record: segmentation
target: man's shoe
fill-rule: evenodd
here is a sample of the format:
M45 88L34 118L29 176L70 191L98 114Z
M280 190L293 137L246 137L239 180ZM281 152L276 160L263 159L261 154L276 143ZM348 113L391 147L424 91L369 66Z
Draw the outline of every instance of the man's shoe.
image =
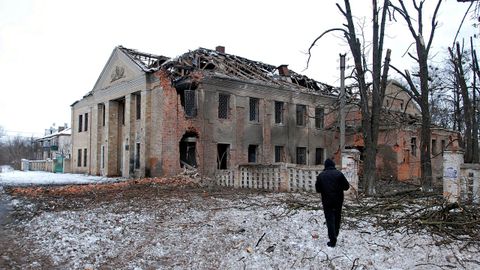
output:
M332 247L332 248L335 247L336 243L332 241L328 241L330 242L327 242L327 246Z

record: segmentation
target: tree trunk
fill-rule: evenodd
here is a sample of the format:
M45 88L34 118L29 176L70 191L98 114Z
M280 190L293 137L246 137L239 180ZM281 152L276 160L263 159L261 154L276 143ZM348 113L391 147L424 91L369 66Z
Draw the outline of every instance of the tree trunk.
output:
M456 45L456 54L455 56L452 49L448 48L454 65L455 74L460 90L461 95L462 97L464 114L465 124L465 131L464 136L465 148L464 163L472 163L473 159L473 137L472 139L473 114L471 102L468 93L468 87L467 87L465 75L462 63L463 56L460 50L459 42Z
M428 67L428 53L424 45L423 37L419 35L417 42L416 41L419 68L421 93L420 100L420 104L422 116L421 143L420 141L421 161L421 181L424 191L430 192L432 189L432 182L431 151L430 147L431 137L431 117L429 103L429 89L428 80L429 76Z
M376 194L375 183L376 185L376 156L377 152L376 145L371 145L371 141L370 143L365 142L364 161L363 172L364 178L365 188L364 192L368 195L372 195Z

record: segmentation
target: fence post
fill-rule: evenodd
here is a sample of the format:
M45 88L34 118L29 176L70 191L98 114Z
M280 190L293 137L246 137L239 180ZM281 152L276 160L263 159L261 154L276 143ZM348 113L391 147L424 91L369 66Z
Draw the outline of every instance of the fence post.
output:
M29 161L26 159L21 159L21 170L24 171L28 171L29 169Z
M280 184L279 191L283 192L290 191L290 185L289 180L288 170L288 169L285 163L282 163L279 168L280 174Z
M341 170L347 179L350 185L349 190L345 193L346 197L352 199L358 197L358 181L359 183L358 171L360 156L360 152L355 149L347 149L342 151L342 166Z
M463 162L463 151L451 151L445 150L443 154L443 195L449 202L453 203L458 201L460 197L460 166Z

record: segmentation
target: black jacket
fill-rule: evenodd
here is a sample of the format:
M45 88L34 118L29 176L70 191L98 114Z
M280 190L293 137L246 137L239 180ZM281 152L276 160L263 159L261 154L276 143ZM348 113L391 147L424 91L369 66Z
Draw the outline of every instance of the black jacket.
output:
M343 191L349 189L349 184L347 180L343 174L335 168L335 164L329 158L325 163L325 167L324 171L317 176L317 180L315 186L317 192L321 193L322 197L322 203L324 209L337 209L341 208L343 203L344 197Z

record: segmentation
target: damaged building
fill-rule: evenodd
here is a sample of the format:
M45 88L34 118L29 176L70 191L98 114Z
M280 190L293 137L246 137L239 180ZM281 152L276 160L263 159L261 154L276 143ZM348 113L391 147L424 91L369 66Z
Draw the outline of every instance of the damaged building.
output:
M418 180L421 176L420 144L421 132L421 112L419 106L408 94L406 89L399 83L395 81L390 81L387 85L381 113L381 122L379 132L377 152L377 176L383 179L387 179L405 181ZM440 182L443 175L443 154L445 150L459 150L459 133L451 130L431 125L431 143L430 141L433 182ZM346 139L346 147L358 150L363 153L364 145L361 127L361 112L358 106L353 105L349 107L346 117L347 134Z
M211 176L218 170L233 168L240 164L267 164L282 162L310 165L322 164L325 158L338 151L338 132L330 126L337 120L330 111L338 96L337 89L294 72L285 65L274 66L225 53L225 48L220 46L213 50L201 48L173 58L145 53L119 46L114 49L93 89L81 99L72 104L72 172L109 176L140 177L174 175L186 168L197 168L202 175Z
M73 172L109 176L142 177L175 175L187 168L197 168L202 175L211 176L218 170L233 169L242 164L271 164L283 162L305 165L323 164L325 158L334 156L339 159L338 89L294 72L286 65L274 66L226 53L224 47L219 46L214 50L200 48L173 58L145 53L119 46L114 49L93 89L80 100L72 104L72 157L71 164ZM384 179L401 180L419 179L420 175L420 111L416 103L412 101L401 85L392 81L388 85L382 111L382 123L380 128L377 161L377 174ZM443 171L443 150L458 149L458 134L452 131L433 127L431 144L433 175L441 178ZM354 100L348 105L347 118L346 148L357 149L363 152L363 143L361 127L361 113Z

